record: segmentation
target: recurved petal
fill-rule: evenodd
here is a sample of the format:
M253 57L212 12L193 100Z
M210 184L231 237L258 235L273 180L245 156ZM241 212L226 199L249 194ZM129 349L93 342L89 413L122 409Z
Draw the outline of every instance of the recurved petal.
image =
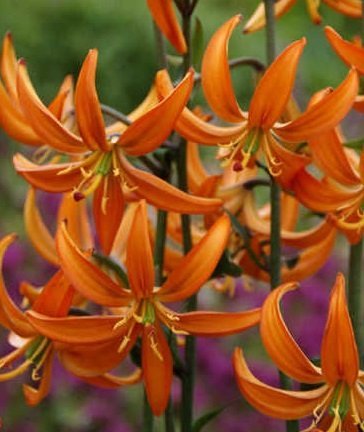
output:
M201 71L201 81L205 96L210 106L217 115L226 121L234 123L241 122L245 117L236 100L230 73L228 61L228 43L232 33L236 26L241 22L242 15L235 15L217 30L211 39L205 51L202 62Z
M334 212L339 209L346 206L360 194L360 190L354 189L345 189L323 180L319 181L305 170L301 170L296 176L293 181L293 189L298 199L307 207L316 211L323 212Z
M48 108L55 116L58 120L62 121L64 115L68 108L67 105L69 96L73 89L73 79L71 75L67 75L64 79L59 89L57 94L48 106Z
M167 406L171 388L173 373L173 362L171 353L164 333L158 322L153 325L144 325L142 339L142 363L143 375L147 397L152 411L154 415L159 416L164 412Z
M13 102L16 103L18 102L18 98L16 86L17 60L12 37L11 33L7 32L3 40L1 56L1 76L3 80L7 90Z
M153 256L149 236L147 212L146 204L144 200L139 203L135 212L133 222L130 229L127 242L126 263L128 271L128 276L132 290L139 299L147 296L153 291L154 283L154 275Z
M67 230L77 246L82 250L87 250L93 247L93 235L87 211L87 200L75 201L71 192L64 194L58 211L57 218L58 225L67 219Z
M345 153L343 144L340 138L338 131L334 129L321 134L310 139L308 143L310 148L312 149L314 161L326 175L345 185L357 185L360 181L358 176L351 165Z
M175 125L175 130L188 140L207 145L213 145L227 143L231 142L241 134L245 127L245 121L242 125L222 127L209 123L202 119L188 108L184 108L180 116ZM173 91L173 86L167 70L159 70L156 76L156 88L159 96L165 98Z
M325 26L325 34L331 46L340 58L349 66L354 66L358 70L360 74L364 74L364 48L345 40L330 26Z
M308 12L313 23L316 24L320 24L322 20L322 18L319 12L319 8L320 2L319 2L315 0L306 0L306 4Z
M42 370L41 380L38 388L25 384L23 386L23 392L27 405L31 406L35 406L41 402L48 394L50 389L51 380L53 364L54 353L53 348L48 354L46 361L44 363Z
M27 73L26 67L24 62L20 62L18 68L18 74L17 85L20 103L32 127L36 133L41 139L43 143L48 145L56 150L66 153L77 154L86 152L87 148L80 138L64 127L61 123L41 102L34 89Z
M159 309L159 317L166 325L174 330L181 330L190 334L198 336L221 336L228 335L243 331L259 323L261 314L261 309L259 308L241 312L222 313L218 312L194 312L178 314L164 307L163 309ZM169 319L172 316L178 319Z
M93 197L93 212L96 230L102 251L105 255L109 255L113 245L117 233L120 226L124 211L124 197L119 178L111 175L104 176L100 184L96 190Z
M321 347L321 357L322 371L326 379L329 383L334 384L340 380L345 380L352 387L358 378L359 368L359 359L357 346L347 305L345 290L345 281L343 276L340 272L337 276L330 298L329 311Z
M103 343L109 341L122 338L124 334L128 331L132 322L128 321L125 325L114 330L115 324L120 320L120 316L71 316L55 318L31 310L27 312L27 316L32 325L36 328L39 333L54 341L74 345L78 344L83 345Z
M105 127L98 97L95 84L98 51L92 48L84 61L77 81L75 93L75 104L77 124L81 135L85 143L89 149L94 150L100 149L105 151L109 150L110 146L106 139L105 132Z
M10 330L14 331L18 335L25 338L32 337L34 336L35 332L22 311L18 308L10 297L5 286L2 274L3 270L3 261L5 253L8 247L12 244L16 237L13 233L3 238L0 242L0 266L1 270L0 279L0 305L1 311L0 316L4 313L5 317L9 322L10 326ZM8 324L5 321L4 324Z
M179 84L170 94L144 114L133 122L120 137L118 142L128 154L138 156L153 151L163 143L168 137L171 132L178 117L187 103L193 87L193 72L191 69Z
M66 229L66 225L64 222L58 229L56 237L56 246L60 259L61 267L69 281L82 295L98 304L106 306L124 306L128 305L132 297L130 292L126 291L122 286L116 283L98 267L90 261L86 255L81 252L71 239Z
M299 419L310 415L315 409L325 398L329 390L327 386L323 385L314 390L304 391L289 391L274 388L265 384L256 378L249 369L244 357L242 349L236 348L234 352L233 363L236 379L241 392L248 402L252 405L259 411L269 416L282 419Z
M34 146L39 146L43 144L40 137L35 133L28 120L20 110L12 102L2 83L0 81L0 102L1 106L0 113L0 126L11 138L22 143Z
M35 190L29 187L24 207L24 219L27 235L37 252L46 260L54 265L58 265L58 257L56 252L54 240L51 234L45 224L37 207L35 199Z
M140 328L138 324L133 328L125 344L123 350L119 350L122 339L113 339L107 342L87 345L60 345L58 348L58 355L63 366L72 373L83 378L88 377L95 377L109 372L120 364L129 353L134 344L140 332Z
M319 368L315 367L299 347L293 338L284 321L280 309L280 301L283 295L297 287L297 283L289 283L280 286L271 292L263 304L260 328L262 341L269 355L280 370L289 376L300 382L309 383L318 383L323 381L322 375Z
M244 33L251 33L259 30L265 27L266 23L265 16L265 9L264 4L265 3L261 2L256 9L253 14L245 25L244 28ZM274 3L274 15L276 19L282 16L291 9L291 8L296 2L296 0L279 0Z
M136 384L141 381L142 377L142 370L138 368L129 374L124 376L119 376L109 373L105 373L105 374L93 377L85 377L79 376L82 380L92 385L103 388L112 389L118 388L123 386Z
M149 203L163 210L187 214L203 214L217 212L221 206L222 201L218 199L210 199L194 196L181 191L155 176L147 172L134 167L121 155L119 155L120 164L130 184L137 187L134 192L138 196L145 199Z
M182 30L179 24L175 13L173 7L173 0L147 0L147 3L153 18L162 32L169 41L180 54L184 54L187 50L187 46L183 34Z
M359 18L363 15L362 14L361 2L357 0L346 0L342 1L330 0L323 0L324 4L325 3L333 9L342 14L353 18Z
M316 135L329 130L335 128L338 124L345 116L351 108L358 93L358 74L353 68L342 83L338 87L316 104L312 105L300 116L291 122L281 125L276 126L274 130L283 140L290 142L297 142L306 141Z
M62 317L67 315L71 306L75 292L61 270L59 270L47 283L35 300L32 305L32 310L39 313L54 317Z
M231 228L230 220L227 215L222 215L214 224L198 244L181 260L179 265L172 272L157 294L159 299L163 302L172 302L184 299L194 294L207 280L214 270L227 243Z
M327 221L323 229L319 230L315 233L313 232L310 240L314 240L315 234L319 234L321 238L314 242L309 246L305 246L305 249L301 250L297 253L297 262L293 267L287 266L283 267L282 272L282 282L295 281L301 281L316 273L320 269L322 268L329 258L335 245L337 230L331 222Z
M38 165L30 161L19 153L16 153L13 158L13 163L16 170L24 179L34 187L49 192L66 192L71 190L80 183L83 178L79 168L83 166L86 170L88 165L82 162L56 164Z
M298 63L307 40L303 38L289 45L275 60L269 67L259 82L254 92L249 109L249 117L248 121L250 127L262 128L264 130L271 128L276 121L278 121L286 106L291 95L297 70Z

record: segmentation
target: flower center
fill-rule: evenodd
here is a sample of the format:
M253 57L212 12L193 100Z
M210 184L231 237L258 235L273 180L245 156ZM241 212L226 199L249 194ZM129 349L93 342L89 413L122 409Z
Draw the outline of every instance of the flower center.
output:
M246 168L249 163L251 156L255 154L259 148L261 133L259 129L250 129L252 130L247 130L235 140L233 142L226 144L222 144L219 146L223 149L222 154L219 158L222 159L222 167L224 167L232 165L232 169L237 172L241 171Z

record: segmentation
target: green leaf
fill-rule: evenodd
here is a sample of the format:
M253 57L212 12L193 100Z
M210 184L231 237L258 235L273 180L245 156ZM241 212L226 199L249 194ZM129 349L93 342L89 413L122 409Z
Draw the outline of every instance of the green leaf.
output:
M192 63L198 71L200 68L200 66L204 50L204 33L202 24L199 18L197 17L196 16L195 20L193 32L192 37Z
M197 419L194 423L192 428L192 432L200 432L204 427L205 426L213 420L230 405L226 405L224 406L207 412Z

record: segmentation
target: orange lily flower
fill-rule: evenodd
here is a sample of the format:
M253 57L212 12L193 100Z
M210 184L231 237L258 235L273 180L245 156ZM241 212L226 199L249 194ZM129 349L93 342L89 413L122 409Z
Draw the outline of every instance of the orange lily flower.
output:
M326 36L331 46L337 54L347 65L351 67L355 67L360 75L364 75L364 49L362 45L355 42L350 42L343 39L331 26L325 26L325 32ZM364 95L358 95L353 106L357 110L364 113Z
M318 179L305 170L301 170L296 176L293 182L293 188L297 197L305 206L316 211L328 213L333 222L348 238L351 243L356 243L361 240L364 232L364 215L363 211L364 199L364 150L358 155L354 150L344 149L341 137L337 130L332 130L310 140L309 145L312 151L314 161L324 174L322 179Z
M6 290L2 276L0 276L0 323L11 331L9 338L9 342L14 345L16 349L0 359L1 368L11 365L19 359L24 358L22 362L14 368L7 372L0 373L0 381L8 380L24 374L27 370L31 370L32 385L23 385L23 392L28 405L37 405L49 392L54 354L60 349L67 350L67 346L58 347L50 340L39 333L31 324L26 314L15 305ZM32 310L50 316L59 317L67 315L73 299L74 290L64 277L61 271L58 271L38 294L32 303ZM104 374L96 377L94 384L106 387L113 387L135 383L140 380L140 371L138 369L127 377L119 377L109 374ZM6 249L15 240L15 235L8 235L0 241L0 265L1 267ZM84 375L88 375L89 371L80 369L78 375L82 380ZM33 386L38 380L40 385Z
M279 303L282 296L287 292L296 288L295 284L282 285L269 295L262 308L261 335L264 346L272 359L279 369L299 382L315 385L315 389L306 391L291 391L274 388L265 384L256 378L249 369L241 349L236 348L233 359L237 382L244 397L257 409L267 415L283 419L299 419L314 414L313 424L305 431L312 431L316 428L332 432L345 431L356 431L363 428L363 409L364 399L362 373L359 369L358 351L346 302L344 275L339 274L337 278L331 294L328 316L321 347L321 367L315 366L300 349L283 321Z
M103 316L54 318L45 316L35 312L29 312L29 319L40 332L53 340L73 345L76 353L70 360L74 363L80 360L80 367L84 367L84 361L94 365L99 373L112 369L127 355L140 335L142 339L142 362L143 376L149 403L155 415L161 415L166 407L169 397L172 378L172 358L162 326L163 324L175 333L209 336L225 335L240 331L254 325L259 321L260 309L234 313L202 312L178 313L166 307L162 303L181 301L193 295L209 277L214 269L226 244L230 231L230 223L227 216L222 216L213 226L199 244L194 247L181 261L161 287L154 287L154 270L145 203L142 201L137 207L128 238L126 257L130 290L111 279L89 260L88 256L81 252L72 241L63 224L59 230L57 243L62 269L75 287L87 298L103 306L125 308L124 313ZM93 349L91 359L79 358L79 351ZM62 361L67 361L67 351Z
M344 15L354 18L360 18L362 13L360 0L323 0L323 2L336 11ZM260 30L266 26L264 2L261 2L244 27L244 33L251 33ZM274 5L274 12L275 18L279 18L289 11L293 7L297 0L277 0ZM306 0L307 9L311 19L314 24L321 24L322 18L319 12L320 1L310 0Z
M95 222L99 232L105 231L104 251L108 254L120 223L124 208L125 192L132 189L137 197L145 197L149 203L165 210L186 213L204 213L217 210L221 203L217 200L209 200L186 194L151 174L136 168L127 161L125 155L139 156L154 150L168 137L177 118L187 101L193 86L193 75L191 70L170 96L147 110L129 126L118 126L119 132L105 133L105 127L95 86L95 78L97 59L97 51L91 49L83 64L76 87L75 98L76 116L80 137L65 128L41 102L33 89L23 63L19 64L18 75L18 90L20 102L33 128L51 148L62 153L70 153L78 158L64 163L54 163L54 160L44 165L35 164L18 153L14 158L15 169L34 187L51 192L60 192L73 191L74 199L79 200L94 192L93 207Z
M218 127L204 122L185 108L175 126L177 131L191 141L211 145L220 145L225 151L224 160L226 165L231 164L234 170L238 171L243 169L251 163L256 154L264 153L270 173L278 178L282 185L289 188L295 173L309 162L309 158L303 154L295 153L281 143L300 143L326 130L331 129L345 116L351 107L358 90L358 77L353 69L338 88L293 120L285 123L278 122L289 101L293 86L298 62L306 42L304 38L291 44L281 53L267 70L258 84L251 101L248 114L241 110L235 98L228 62L228 42L232 32L241 20L241 15L236 15L219 28L211 39L205 52L202 64L202 83L206 99L215 113L222 119L235 125L226 128ZM161 96L166 96L172 88L166 71L162 71L157 77L157 89Z
M161 31L179 53L182 54L186 53L187 47L185 39L182 31L173 8L173 0L147 0L147 4L152 15L154 20Z
M32 125L23 109L22 105L20 101L16 83L17 79L17 59L12 40L11 34L7 33L3 40L1 57L0 62L0 70L3 83L0 80L0 127L11 137L17 141L30 145L39 147L47 144L37 132L33 129ZM71 114L73 107L73 81L71 76L66 76L55 98L50 104L48 108L52 115L67 127L73 126L73 117Z
M250 181L254 181L257 177L257 170L248 168L241 172L235 172L227 166L221 176L212 176L207 173L201 162L196 144L188 142L188 169L190 189L194 192L204 196L217 196L224 201L223 207L236 217L241 226L246 227L248 239L237 236L230 240L229 249L235 261L244 271L244 276L249 276L259 280L269 282L269 274L268 269L264 269L269 252L270 222L270 205L267 204L257 207L253 191L247 187ZM297 224L299 216L299 201L294 197L285 193L281 193L281 237L283 247L289 247L290 249L287 262L282 256L282 278L283 282L302 280L317 272L328 259L335 244L337 230L329 217L312 228L297 232ZM176 242L181 242L181 234L180 225L175 223L172 227L171 214L168 215L168 232ZM223 285L233 290L234 282L227 277ZM297 252L297 263L292 258L292 247ZM195 229L192 233L197 238L202 231ZM254 257L260 261L260 267Z

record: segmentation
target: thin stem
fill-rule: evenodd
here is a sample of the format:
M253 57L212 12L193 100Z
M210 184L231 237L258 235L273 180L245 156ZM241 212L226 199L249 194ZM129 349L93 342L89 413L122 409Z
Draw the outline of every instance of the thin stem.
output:
M230 70L237 67L242 66L248 66L253 68L255 72L259 74L264 72L266 68L264 64L265 63L263 63L257 59L252 57L238 57L233 59L232 59L228 62ZM197 73L195 73L194 78L194 80L196 84L200 82L201 80L201 74Z
M115 119L116 120L120 121L126 125L128 125L132 124L132 122L126 115L119 111L107 105L103 104L101 104L101 109L103 113Z
M281 240L280 236L281 226L280 213L281 215L280 202L280 188L273 177L272 182L270 198L271 210L271 246L270 261L271 283L271 289L273 289L279 285L281 281ZM274 0L264 0L266 24L266 52L268 65L274 61L276 54L276 40L275 33L276 31L274 11ZM286 432L298 432L299 426L298 421L286 421ZM283 389L288 389L292 386L289 378L280 373L280 381Z
M157 222L155 240L154 256L155 274L155 284L158 288L162 285L163 281L164 256L166 238L167 216L167 212L162 210L158 210L157 217Z
M152 412L145 392L144 391L143 411L143 425L142 432L153 432L154 428L154 417Z
M276 26L275 25L274 6L275 0L264 0L265 9L266 27L266 49L267 61L268 65L274 61L276 54L276 50L275 46L276 42L275 31Z
M174 417L173 405L172 404L171 399L170 399L167 406L164 416L165 424L165 432L175 432Z
M363 294L362 267L363 269L363 239L358 243L350 246L348 281L348 305L359 353L363 355L363 327L362 322L363 300L362 298Z
M271 246L270 257L270 263L271 289L276 288L281 282L281 245L280 230L281 226L280 219L280 187L272 177L271 191L270 192L271 214L271 235L270 242Z

